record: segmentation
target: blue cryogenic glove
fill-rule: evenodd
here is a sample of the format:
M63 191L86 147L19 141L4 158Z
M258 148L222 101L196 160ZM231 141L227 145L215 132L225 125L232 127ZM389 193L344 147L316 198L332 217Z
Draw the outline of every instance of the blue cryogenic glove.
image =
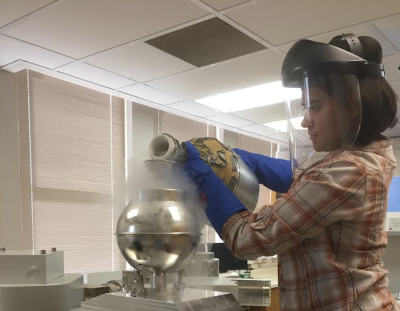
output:
M281 193L286 193L290 187L292 180L293 172L292 174L291 162L287 160L273 158L259 154L253 153L243 150L235 148L234 150L249 167L255 174L260 184L262 184L268 188L274 191Z
M217 233L221 236L222 229L225 222L234 214L248 209L244 206L228 188L220 178L214 173L209 165L201 158L197 149L189 142L185 142L188 155L188 159L184 167L184 169L191 179L194 181L203 197L205 196L207 201L206 214L210 222L213 226Z

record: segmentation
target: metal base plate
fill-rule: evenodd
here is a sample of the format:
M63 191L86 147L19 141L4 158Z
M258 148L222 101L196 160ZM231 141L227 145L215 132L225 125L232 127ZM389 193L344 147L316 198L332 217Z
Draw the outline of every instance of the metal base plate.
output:
M0 284L0 311L67 311L80 306L83 299L83 276L80 274L64 274L64 275L51 282L48 284Z

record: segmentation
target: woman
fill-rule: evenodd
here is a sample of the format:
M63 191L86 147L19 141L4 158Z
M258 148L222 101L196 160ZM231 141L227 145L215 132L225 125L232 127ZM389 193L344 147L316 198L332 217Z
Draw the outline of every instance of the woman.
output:
M290 184L287 162L283 164L285 174L280 181L280 187L287 192L271 206L264 206L259 212L251 214L204 162L192 144L186 143L189 156L185 169L208 200L206 212L211 223L233 253L239 258L250 259L279 254L279 282L281 310L400 310L388 289L387 271L383 267L382 259L387 243L385 228L388 189L396 163L390 141L380 134L396 123L397 97L383 76L380 44L370 37L361 37L359 41L353 36L342 36L333 39L330 45L304 40L297 42L287 54L282 69L282 81L285 87L301 87L303 96L301 103L294 101L288 103L289 112L293 113L291 117L298 117L298 108L303 106L304 117L301 125L306 129L314 150L326 152L326 156L314 163L306 162L298 167L297 151L308 149L304 141L304 132L291 133L292 143L291 147L292 163L295 173ZM267 158L238 150L244 160L255 172L261 183L274 184L273 180L268 180L268 172L274 164ZM352 43L355 39L359 45L353 51L348 44L347 49L357 54L362 53L361 57L333 46L346 47L343 41Z

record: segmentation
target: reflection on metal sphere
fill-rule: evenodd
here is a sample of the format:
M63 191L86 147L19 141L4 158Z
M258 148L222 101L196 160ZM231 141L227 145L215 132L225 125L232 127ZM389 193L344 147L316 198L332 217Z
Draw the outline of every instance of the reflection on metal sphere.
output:
M173 189L146 189L140 191L139 197L138 201L133 201L125 208L120 217L117 224L117 240L120 251L129 264L143 273L148 274L158 274L172 273L180 270L191 260L195 253L199 242L201 233L199 224L197 219L191 208L191 203L184 198L184 191Z

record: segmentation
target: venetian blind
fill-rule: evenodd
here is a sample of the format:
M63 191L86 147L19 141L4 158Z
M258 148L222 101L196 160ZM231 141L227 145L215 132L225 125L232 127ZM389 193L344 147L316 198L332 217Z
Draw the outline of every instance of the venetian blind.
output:
M160 111L160 121L159 127L160 133L167 133L182 142L189 140L193 138L206 137L215 137L216 133L216 129L215 126L208 126L207 124L199 122L179 116L166 112Z
M121 195L121 190L116 187L123 184L118 180L123 178L124 160L124 101L118 98L33 72L28 72L28 103L30 151L32 232L32 242L35 249L48 249L53 246L64 251L65 265L65 272L93 272L120 269L123 263L114 238L115 226L120 211L115 205Z

